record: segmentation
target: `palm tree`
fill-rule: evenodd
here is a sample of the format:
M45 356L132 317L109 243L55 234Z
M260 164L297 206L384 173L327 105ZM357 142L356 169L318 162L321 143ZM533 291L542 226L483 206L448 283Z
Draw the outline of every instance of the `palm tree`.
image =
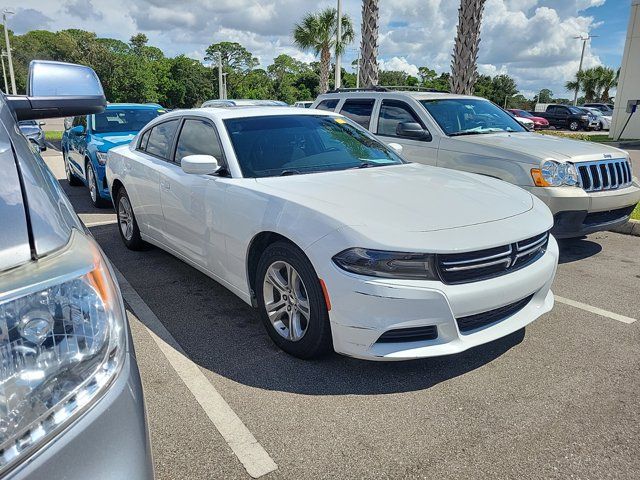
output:
M338 54L342 53L346 45L352 42L354 37L354 32L351 20L348 15L343 15L341 21L342 37L340 42L336 42L337 36L337 10L333 8L328 8L315 14L311 13L306 15L300 23L295 25L293 35L295 44L301 49L314 51L315 55L320 55L320 93L324 93L328 90L331 55L332 48Z
M617 85L618 74L612 68L600 66L577 72L574 80L569 81L564 85L567 90L577 90L582 91L587 102L599 101L606 102L610 101L609 90Z
M463 94L472 94L478 75L476 67L480 40L480 29L485 0L461 0L459 11L459 19L455 44L451 66L451 71L450 84L452 93Z
M360 73L361 83L367 87L377 85L379 80L378 71L377 55L378 51L378 31L379 15L378 0L364 0L362 8L362 23L361 34L362 38L360 59Z
M607 104L610 100L609 90L617 85L620 71L620 68L616 71L612 68L601 66L595 68L599 69L599 87L601 90L600 101Z

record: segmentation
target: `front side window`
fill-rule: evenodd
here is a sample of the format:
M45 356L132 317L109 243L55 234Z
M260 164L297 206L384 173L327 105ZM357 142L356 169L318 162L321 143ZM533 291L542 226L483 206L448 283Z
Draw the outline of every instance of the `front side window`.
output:
M344 103L340 112L343 115L351 119L363 127L367 129L369 128L370 120L373 110L374 100L359 100L348 100Z
M526 132L528 131L510 115L489 101L471 98L452 98L454 99L421 100L421 103L448 136L470 135L503 132Z
M418 123L422 125L422 123L412 110L406 103L397 101L390 101L384 100L381 106L378 121L378 135L389 136L397 136L397 128L400 123Z
M85 114L81 116L75 116L72 123L72 127L81 126L85 127L86 130L87 123Z
M338 99L327 99L329 100L324 100L319 103L315 108L317 109L329 111L334 111L334 110L338 103Z
M145 150L148 153L155 156L166 159L170 159L170 152L174 136L179 122L177 119L158 124L151 129Z
M353 124L345 118L320 115L274 115L255 117L226 119L224 122L244 177L254 178L371 167L401 164L403 160L390 149L366 131Z
M159 109L146 108L130 109L122 108L120 109L108 109L101 113L92 115L92 126L94 133L107 133L138 132L150 121L160 115Z
M210 155L214 157L220 162L223 157L223 152L215 128L206 121L198 119L186 119L179 136L176 148L175 160L178 164L185 156L192 155Z

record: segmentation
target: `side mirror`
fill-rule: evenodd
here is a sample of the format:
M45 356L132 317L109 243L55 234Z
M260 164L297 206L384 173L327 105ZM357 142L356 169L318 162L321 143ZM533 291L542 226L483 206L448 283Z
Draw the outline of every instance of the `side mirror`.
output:
M207 175L217 173L221 168L216 158L210 155L189 155L182 158L181 163L181 167L184 172L188 174Z
M69 130L69 132L70 134L79 136L85 134L85 129L83 125L77 125Z
M403 146L397 143L389 143L388 146L398 154L402 154L403 148Z
M42 121L40 121L39 120L38 125L42 127L42 126L46 125L46 122Z
M419 123L413 122L402 122L397 125L396 133L399 137L403 137L417 140L426 141L431 141L432 137L430 133L422 127Z
M6 96L7 103L15 113L18 120L25 120L71 116L98 113L102 112L106 106L106 100L102 86L95 72L90 67L62 62L34 60L29 65L27 96Z

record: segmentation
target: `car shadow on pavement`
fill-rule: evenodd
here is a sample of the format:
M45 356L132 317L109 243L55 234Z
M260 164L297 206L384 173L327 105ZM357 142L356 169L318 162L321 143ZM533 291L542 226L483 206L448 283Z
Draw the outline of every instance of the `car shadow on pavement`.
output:
M313 361L300 360L283 352L271 342L256 311L247 305L225 288L198 271L158 248L137 252L128 251L121 242L115 224L90 228L115 266L126 278L192 360L205 369L239 383L257 388L311 395L373 395L426 389L452 378L462 375L491 362L521 342L526 334L523 329L501 339L456 355L403 362L370 362L332 354Z
M602 249L601 245L584 237L574 238L558 240L560 254L559 259L559 264L569 263L585 259L593 256L599 253Z

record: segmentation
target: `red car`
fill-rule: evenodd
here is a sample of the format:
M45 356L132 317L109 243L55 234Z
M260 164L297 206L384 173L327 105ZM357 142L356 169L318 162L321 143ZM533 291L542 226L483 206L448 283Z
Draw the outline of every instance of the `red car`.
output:
M549 128L549 122L545 118L539 117L533 115L529 112L524 110L518 109L509 109L507 110L516 116L527 118L534 122L534 129L536 130Z

